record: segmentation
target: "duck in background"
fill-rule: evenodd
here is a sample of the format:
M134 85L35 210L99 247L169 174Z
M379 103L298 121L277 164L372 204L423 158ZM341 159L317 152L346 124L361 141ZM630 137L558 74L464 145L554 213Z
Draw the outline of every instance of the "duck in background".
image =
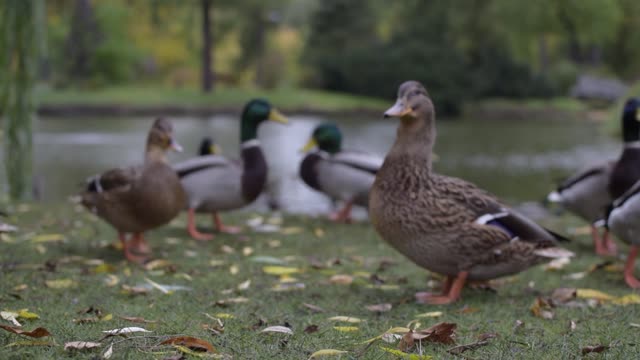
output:
M315 128L310 139L301 151L308 152L299 166L299 175L308 186L326 195L333 201L339 200L344 202L342 209L330 215L330 219L339 222L351 222L351 211L353 204L368 207L369 192L373 183L377 172L382 164L383 159L374 155L363 152L342 150L342 134L339 128L333 123L324 123ZM309 152L316 147L315 151Z
M113 169L90 178L85 191L80 194L82 205L110 224L118 231L125 257L132 262L143 262L150 250L143 236L144 232L168 223L184 208L186 197L178 177L166 161L166 152L171 149L178 151L183 150L173 137L173 127L169 120L159 117L153 124L148 134L144 164L135 166ZM131 239L126 238L131 233Z
M586 221L590 224L592 238L596 254L601 255L614 255L618 252L615 243L611 238L607 229L605 228L601 237L595 222L604 217L607 207L611 204L612 200L608 190L609 179L613 170L615 163L613 160L605 163L582 170L563 181L556 190L550 193L547 197L547 201L555 203L560 203L564 208Z
M241 161L235 161L220 155L208 155L196 157L174 165L174 169L179 177L187 195L188 219L187 231L195 240L212 240L214 235L199 232L196 227L195 213L211 213L216 229L220 232L235 233L240 232L239 228L223 225L218 213L243 207L251 203L260 195L266 183L268 168L257 134L259 125L265 121L269 120L287 124L287 119L266 100L255 99L248 102L242 111L240 125Z
M200 144L198 152L198 156L217 155L222 155L222 149L215 141L211 136L208 136L203 138Z
M466 280L487 280L517 273L549 258L568 257L574 254L557 246L563 238L544 228L508 207L491 194L464 180L438 174L432 170L432 150L436 139L435 116L434 106L424 86L417 81L407 81L400 86L396 103L385 112L385 118L399 118L399 124L395 141L376 176L370 195L369 211L372 224L383 239L416 264L434 272L448 276L441 295L422 292L415 295L418 302L433 304L448 304L459 299Z

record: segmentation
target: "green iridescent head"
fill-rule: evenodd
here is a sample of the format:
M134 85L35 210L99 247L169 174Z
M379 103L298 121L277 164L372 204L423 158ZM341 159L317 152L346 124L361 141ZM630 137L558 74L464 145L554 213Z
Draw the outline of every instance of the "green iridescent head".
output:
M316 147L323 151L333 154L340 152L342 147L342 135L338 127L332 123L325 123L316 127L311 137L305 146L302 151L306 152Z
M271 105L268 101L261 99L253 99L246 104L241 115L241 142L243 142L257 138L257 131L258 127L263 121L270 120L282 123L288 123L287 118L274 108Z

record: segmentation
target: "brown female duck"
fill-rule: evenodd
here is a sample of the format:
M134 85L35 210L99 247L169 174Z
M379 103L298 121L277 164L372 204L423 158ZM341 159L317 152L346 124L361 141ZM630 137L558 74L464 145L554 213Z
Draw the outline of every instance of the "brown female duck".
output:
M122 244L125 257L130 261L141 262L145 259L144 253L149 251L142 233L167 223L175 217L185 206L186 198L178 176L167 163L165 155L170 148L181 152L181 148L173 138L172 122L160 117L154 123L148 134L144 165L113 169L90 178L86 189L81 195L82 204L114 227L119 232L119 239ZM127 234L132 234L131 244L127 239Z
M425 88L419 82L407 81L399 87L397 103L385 112L385 117L400 118L396 139L375 179L370 195L370 218L377 232L397 250L421 267L448 276L441 296L420 292L415 296L420 303L445 304L458 300L463 286L467 280L487 280L519 272L550 257L564 257L573 255L569 251L556 247L559 237L510 209L489 193L464 180L437 174L432 169L432 150L436 136L434 107Z

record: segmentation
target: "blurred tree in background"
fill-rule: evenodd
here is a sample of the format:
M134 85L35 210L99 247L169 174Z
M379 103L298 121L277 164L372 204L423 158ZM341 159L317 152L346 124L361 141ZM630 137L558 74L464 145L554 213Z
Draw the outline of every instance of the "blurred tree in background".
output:
M43 18L44 0L25 1L21 0L5 0L0 8L1 14L0 27L2 31L0 39L0 112L4 119L4 160L7 176L10 197L15 200L22 199L28 196L31 190L30 186L32 159L32 127L34 111L33 92L36 64L36 33L37 19Z
M520 0L406 0L392 3L380 0L212 0L190 1L168 0L109 0L50 0L47 13L48 63L51 85L62 87L76 86L91 88L134 82L157 86L203 88L247 86L261 88L288 87L308 87L390 98L397 84L411 77L427 83L441 112L455 113L465 100L488 97L549 97L566 94L578 75L588 73L618 77L628 81L637 80L640 70L638 42L640 38L640 2L633 0L542 0L535 2Z

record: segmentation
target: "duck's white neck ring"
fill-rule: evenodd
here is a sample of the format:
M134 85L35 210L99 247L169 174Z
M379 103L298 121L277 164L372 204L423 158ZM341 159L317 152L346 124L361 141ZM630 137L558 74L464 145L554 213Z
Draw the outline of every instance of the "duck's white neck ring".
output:
M253 147L257 147L260 146L260 141L257 139L252 139L246 141L241 144L241 149L245 149Z
M640 148L640 141L634 141L630 142L626 142L624 145L624 148Z

